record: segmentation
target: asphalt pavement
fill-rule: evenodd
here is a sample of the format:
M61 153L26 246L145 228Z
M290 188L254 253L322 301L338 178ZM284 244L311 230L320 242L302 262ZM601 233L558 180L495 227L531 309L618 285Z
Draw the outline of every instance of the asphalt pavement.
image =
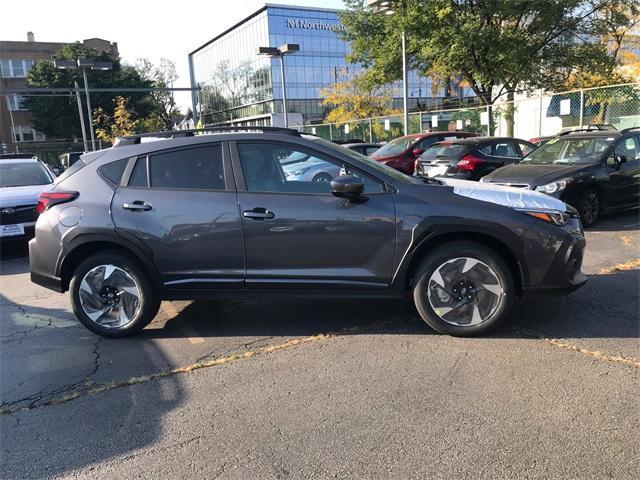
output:
M588 285L567 297L520 302L508 323L486 338L461 339L436 334L424 324L408 301L344 301L164 302L158 316L137 338L104 340L83 328L72 315L68 297L30 284L25 246L2 244L0 272L0 478L218 478L222 479L279 478L564 478L640 478L640 340L640 230L638 212L609 217L587 232L588 247L583 270L590 276Z

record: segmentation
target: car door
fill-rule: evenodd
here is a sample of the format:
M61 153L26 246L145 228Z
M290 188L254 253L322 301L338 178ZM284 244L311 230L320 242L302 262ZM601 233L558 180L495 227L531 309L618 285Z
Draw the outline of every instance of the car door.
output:
M246 259L246 283L249 288L285 287L291 289L386 289L391 280L395 247L395 211L393 194L387 191L385 184L339 159L308 147L281 141L239 141L237 145L231 144L235 179L237 184ZM305 172L305 168L317 168L318 163L325 163L324 170L340 169L364 179L366 202L352 202L332 195L330 183L313 181ZM295 171L282 169L290 157L306 157L307 161L299 163Z
M149 251L166 287L172 289L243 288L244 276L244 257L240 219L230 164L222 142L161 151L132 159L112 200L111 210L117 233L131 241L143 243Z
M621 139L616 144L612 153L607 159L607 168L609 175L608 202L612 207L619 208L638 205L640 201L640 136L636 135ZM624 161L618 162L615 157Z

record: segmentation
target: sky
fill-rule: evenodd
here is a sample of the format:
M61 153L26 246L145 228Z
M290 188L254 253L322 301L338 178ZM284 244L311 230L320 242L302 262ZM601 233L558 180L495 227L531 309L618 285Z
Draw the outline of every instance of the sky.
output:
M0 30L0 40L11 41L26 41L28 31L34 32L36 41L71 42L96 37L117 42L122 61L133 64L137 58L145 57L156 63L162 56L175 62L180 77L174 86L189 87L189 76L187 54L255 11L266 3L274 3L329 8L344 8L343 0L211 0L207 1L193 0L186 2L162 0L109 0L105 3L94 0L30 0L26 12L24 2L5 0L2 6L2 17L12 21L3 21ZM190 95L186 92L176 93L176 99L184 112L190 104Z

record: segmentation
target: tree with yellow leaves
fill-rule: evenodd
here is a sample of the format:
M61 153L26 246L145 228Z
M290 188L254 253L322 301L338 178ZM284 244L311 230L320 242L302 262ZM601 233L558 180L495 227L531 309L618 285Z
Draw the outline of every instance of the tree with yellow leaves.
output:
M125 97L117 96L114 100L115 106L113 116L110 116L99 107L94 114L94 125L96 125L96 136L102 140L108 142L113 142L117 137L134 134L138 125L138 121L133 119L132 113L127 108L127 101Z

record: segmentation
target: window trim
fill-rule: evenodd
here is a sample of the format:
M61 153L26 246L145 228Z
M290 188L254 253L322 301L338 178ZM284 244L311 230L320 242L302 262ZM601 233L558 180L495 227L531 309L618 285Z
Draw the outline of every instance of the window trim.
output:
M327 157L332 161L348 165L382 185L382 192L364 193L364 196L383 195L393 193L393 188L385 181L367 171L365 171L358 166L354 166L352 162L346 161L338 157L307 145L288 141L268 139L236 139L229 142L229 147L231 151L231 155L234 177L236 181L236 188L238 193L266 194L287 195L321 196L324 197L333 196L332 192L326 193L300 192L260 192L248 191L241 163L238 144L265 144L286 145L295 148L301 148L313 153L321 157Z
M176 191L211 192L233 192L233 178L230 174L230 167L224 141L204 143L163 149L132 157L129 160L131 167L128 165L123 174L121 188L147 190ZM184 151L199 148L209 148L216 146L220 146L222 164L224 188L219 189L186 188L164 187L155 187L151 186L150 171L150 157L179 151ZM146 172L146 186L129 186L137 161L144 159Z

